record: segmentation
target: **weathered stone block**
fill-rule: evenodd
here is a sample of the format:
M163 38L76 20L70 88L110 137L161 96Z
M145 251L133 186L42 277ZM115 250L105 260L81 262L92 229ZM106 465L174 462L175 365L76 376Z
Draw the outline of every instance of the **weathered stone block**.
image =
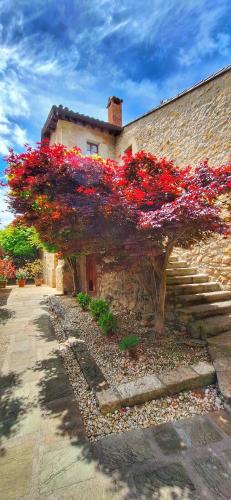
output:
M96 398L98 402L100 409L103 413L106 413L111 412L120 407L121 407L121 398L119 392L115 389L111 388L103 391L97 392L96 393Z
M163 383L166 389L166 394L175 394L184 390L189 389L196 388L198 380L198 375L192 368L188 367L182 367L169 371L171 372L161 374L160 377L161 382Z
M120 394L123 404L131 406L136 404L140 404L147 401L163 396L166 392L163 383L154 375L143 377L131 382L118 385L117 388Z
M197 387L202 386L214 384L216 381L216 373L213 365L212 364L205 361L201 361L196 364L195 364L190 367L196 372L198 376L197 383Z

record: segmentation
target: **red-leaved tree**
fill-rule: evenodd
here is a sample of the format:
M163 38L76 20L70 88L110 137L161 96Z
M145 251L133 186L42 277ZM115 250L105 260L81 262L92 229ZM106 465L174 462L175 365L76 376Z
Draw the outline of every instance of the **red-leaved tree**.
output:
M7 169L8 181L11 192L9 196L11 206L26 224L35 226L41 238L50 248L63 254L71 262L74 256L82 252L114 256L117 263L121 266L131 259L139 261L143 283L151 298L155 312L155 333L162 333L164 325L164 310L166 287L166 268L174 246L181 246L187 248L199 240L208 238L214 233L227 234L228 228L221 215L220 209L216 204L217 198L231 189L231 165L225 165L218 168L210 167L206 161L193 170L189 167L180 169L167 159L157 159L154 155L141 151L134 155L127 153L120 164L110 160L82 156L78 147L68 151L64 145L51 145L44 143L38 145L35 149L27 148L23 154L16 154L12 151L8 158L9 165Z

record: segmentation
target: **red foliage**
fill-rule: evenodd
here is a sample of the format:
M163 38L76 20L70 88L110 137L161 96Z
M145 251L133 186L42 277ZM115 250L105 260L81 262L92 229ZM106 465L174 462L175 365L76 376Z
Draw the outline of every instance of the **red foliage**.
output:
M92 252L106 250L126 245L129 241L154 243L164 251L167 244L172 241L176 244L187 246L198 239L204 238L213 232L224 233L228 230L220 216L220 212L214 203L219 195L228 191L231 185L231 165L225 165L218 168L209 167L207 160L193 171L190 167L184 169L176 166L165 158L158 159L152 154L142 151L134 155L129 152L122 157L122 165L112 161L82 156L78 147L68 151L64 145L49 145L46 141L33 149L29 147L21 154L10 153L8 160L9 165L6 171L8 175L8 183L11 189L10 202L15 211L21 215L24 223L34 225L40 234L43 241L65 254L77 253L82 250L88 250ZM140 245L136 244L138 254Z
M5 280L12 278L14 278L16 269L15 268L12 260L6 257L4 258L0 258L0 280L4 281Z

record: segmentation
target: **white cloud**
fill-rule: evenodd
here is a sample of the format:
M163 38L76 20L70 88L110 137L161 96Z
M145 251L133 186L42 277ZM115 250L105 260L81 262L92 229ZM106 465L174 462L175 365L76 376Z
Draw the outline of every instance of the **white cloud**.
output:
M204 57L212 56L216 53L222 56L228 55L231 48L231 39L228 33L217 30L218 21L224 14L224 4L221 3L209 11L207 10L201 12L199 18L199 26L197 35L190 48L186 49L184 48L180 48L178 58L179 61L182 66L188 67L196 63L198 64Z
M2 227L2 228L8 225L14 219L14 215L9 209L7 202L7 189L5 188L0 188L0 227Z
M22 128L18 125L16 123L16 125L13 131L13 136L14 142L18 145L22 147L27 143L28 143L27 134L26 130Z

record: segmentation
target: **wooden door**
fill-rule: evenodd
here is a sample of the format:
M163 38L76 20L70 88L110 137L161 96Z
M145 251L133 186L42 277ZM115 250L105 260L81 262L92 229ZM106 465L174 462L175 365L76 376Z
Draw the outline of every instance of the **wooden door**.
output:
M90 295L95 295L96 293L96 267L95 258L93 255L89 255L87 256L86 257L86 273L87 289L87 293Z

